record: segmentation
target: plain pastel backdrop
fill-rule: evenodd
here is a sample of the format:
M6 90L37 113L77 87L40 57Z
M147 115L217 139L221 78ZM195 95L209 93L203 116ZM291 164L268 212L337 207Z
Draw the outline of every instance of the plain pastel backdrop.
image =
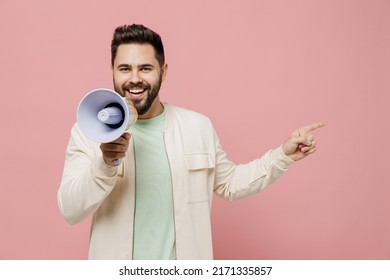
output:
M294 129L321 120L326 126L314 132L319 148L317 153L293 165L281 179L261 193L240 201L230 202L214 197L212 210L214 253L216 259L390 259L390 129L390 1L386 0L271 0L103 1L0 0L0 45L1 125L0 259L87 259L90 219L72 226L64 220L58 208L57 197L70 130L75 120L77 106L84 94L97 87L113 88L110 64L110 44L113 31L118 25L140 23L157 31L163 38L169 71L160 93L163 101L198 111L210 117L231 160L237 163L245 163L280 145Z

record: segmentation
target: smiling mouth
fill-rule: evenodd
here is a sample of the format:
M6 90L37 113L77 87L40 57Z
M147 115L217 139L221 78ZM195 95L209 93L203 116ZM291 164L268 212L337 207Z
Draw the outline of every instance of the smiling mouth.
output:
M125 90L129 95L129 96L134 98L138 98L143 96L143 92L144 94L147 90L146 86L145 88L135 88L125 89Z
M146 88L138 88L136 89L131 89L127 90L129 93L137 95L138 94L140 94L144 92L145 90L146 92Z

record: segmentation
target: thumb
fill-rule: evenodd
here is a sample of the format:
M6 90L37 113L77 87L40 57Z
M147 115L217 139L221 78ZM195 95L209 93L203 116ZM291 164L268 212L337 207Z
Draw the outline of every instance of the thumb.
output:
M130 141L131 136L132 135L128 132L125 132L122 136L124 139L128 141L129 139Z
M291 137L289 140L291 144L298 145L300 144L309 145L311 144L309 140L305 137L301 136L297 136L295 137Z
M307 144L307 140L305 137L299 136L290 136L292 137L288 138L282 146L284 153L289 156L296 152L300 145L309 145Z

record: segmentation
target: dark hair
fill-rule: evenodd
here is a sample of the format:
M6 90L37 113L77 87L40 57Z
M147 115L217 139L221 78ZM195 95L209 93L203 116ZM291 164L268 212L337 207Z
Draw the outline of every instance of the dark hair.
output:
M111 44L111 62L114 66L114 61L116 56L119 45L124 44L136 43L141 44L151 44L155 51L155 55L161 67L165 64L165 59L164 50L160 35L156 33L150 29L142 25L135 24L131 25L125 25L117 27L115 30Z

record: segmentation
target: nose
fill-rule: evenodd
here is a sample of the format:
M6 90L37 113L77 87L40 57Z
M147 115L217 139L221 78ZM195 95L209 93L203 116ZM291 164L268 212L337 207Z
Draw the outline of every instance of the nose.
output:
M133 70L131 73L131 74L129 78L129 82L134 83L132 84L136 84L142 82L142 80L140 76L140 72L137 70Z

